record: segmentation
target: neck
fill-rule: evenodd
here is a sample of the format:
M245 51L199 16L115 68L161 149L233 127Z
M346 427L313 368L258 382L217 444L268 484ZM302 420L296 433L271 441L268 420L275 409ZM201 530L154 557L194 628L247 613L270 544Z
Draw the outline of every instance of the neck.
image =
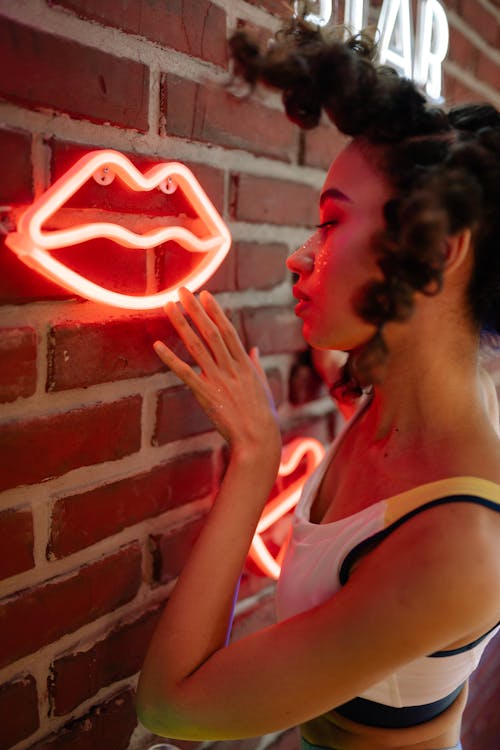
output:
M398 335L398 331L387 331L387 340L390 353L386 376L382 384L375 386L373 400L367 425L374 441L387 439L396 433L399 439L414 438L431 431L444 434L463 424L484 415L477 337L466 330L459 331L453 338L425 336L411 336L406 328L405 335Z

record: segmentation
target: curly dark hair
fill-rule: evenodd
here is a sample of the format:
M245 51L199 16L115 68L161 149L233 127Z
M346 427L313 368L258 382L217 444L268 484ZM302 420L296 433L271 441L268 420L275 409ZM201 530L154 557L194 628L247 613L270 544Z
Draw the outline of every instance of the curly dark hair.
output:
M446 237L470 227L473 236L474 266L468 290L470 316L478 331L487 331L496 342L500 333L500 113L490 104L459 105L447 112L430 104L412 81L400 77L390 68L376 64L376 45L368 35L362 33L344 40L337 34L328 34L295 16L279 34L264 54L245 32L236 32L230 41L235 76L243 79L252 87L259 82L281 91L287 117L304 129L315 128L324 112L341 132L362 142L376 155L377 165L389 180L394 192L384 208L385 229L373 237L373 248L384 279L370 281L354 297L355 310L362 318L376 327L376 333L369 342L350 355L343 377L335 386L338 397L359 395L364 387L375 382L389 353L382 334L386 322L407 320L413 311L415 293L434 294L441 290L445 260Z

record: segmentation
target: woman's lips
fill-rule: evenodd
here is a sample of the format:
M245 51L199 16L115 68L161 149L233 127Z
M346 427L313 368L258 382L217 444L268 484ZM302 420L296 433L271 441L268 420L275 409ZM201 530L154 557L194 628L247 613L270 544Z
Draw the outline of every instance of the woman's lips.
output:
M306 294L296 287L294 287L292 291L293 291L293 295L298 301L294 311L296 315L300 315L301 312L310 304L311 300Z

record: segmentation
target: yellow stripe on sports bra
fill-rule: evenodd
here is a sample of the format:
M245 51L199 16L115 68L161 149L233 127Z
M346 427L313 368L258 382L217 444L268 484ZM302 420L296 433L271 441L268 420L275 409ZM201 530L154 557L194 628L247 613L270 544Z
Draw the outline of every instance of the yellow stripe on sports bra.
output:
M479 477L458 476L435 481L421 485L386 499L386 507L384 515L384 528L389 526L403 516L428 502L454 495L473 495L496 504L500 511L500 484Z

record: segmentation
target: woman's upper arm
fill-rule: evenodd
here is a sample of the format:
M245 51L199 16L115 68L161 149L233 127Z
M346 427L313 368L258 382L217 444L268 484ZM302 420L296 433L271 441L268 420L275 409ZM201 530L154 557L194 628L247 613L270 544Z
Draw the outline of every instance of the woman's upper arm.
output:
M143 696L139 713L144 724L157 733L174 738L195 739L227 739L264 734L306 721L356 696L407 662L435 651L479 628L490 626L499 597L498 553L490 548L489 539L481 540L477 509L458 504L437 507L415 517L395 531L357 565L348 583L331 599L314 609L258 632L217 651L196 671L176 687L174 695L162 695L160 661L155 695ZM469 541L464 543L464 528L470 530ZM491 565L491 558L496 554L497 566Z

